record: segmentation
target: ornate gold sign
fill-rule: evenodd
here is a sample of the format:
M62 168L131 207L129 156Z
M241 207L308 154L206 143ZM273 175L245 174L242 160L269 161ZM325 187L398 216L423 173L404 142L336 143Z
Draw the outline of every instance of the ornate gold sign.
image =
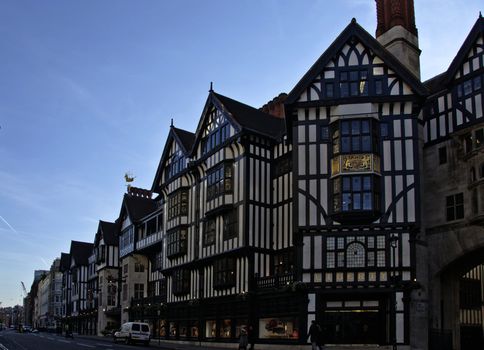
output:
M373 172L380 173L380 156L373 154L348 154L346 155L341 155L336 157L331 160L331 171L332 175L336 175L342 173L365 172Z
M372 158L370 154L356 154L352 155L342 155L342 172L353 172L370 171L372 167Z

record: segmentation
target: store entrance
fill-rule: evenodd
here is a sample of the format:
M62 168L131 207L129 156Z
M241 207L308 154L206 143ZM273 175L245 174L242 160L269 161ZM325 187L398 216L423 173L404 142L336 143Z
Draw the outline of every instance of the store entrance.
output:
M383 344L387 343L386 338L387 333L386 320L386 312L381 302L377 300L371 301L331 301L326 303L326 307L322 310L321 317L321 323L324 333L324 342L327 344Z

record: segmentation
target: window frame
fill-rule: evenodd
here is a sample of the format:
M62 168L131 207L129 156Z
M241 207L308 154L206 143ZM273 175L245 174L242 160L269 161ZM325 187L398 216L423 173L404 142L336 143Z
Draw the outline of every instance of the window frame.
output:
M167 244L167 257L170 259L187 254L188 238L188 227L183 226L167 232L166 240Z
M214 266L213 283L214 289L226 289L235 286L236 278L236 257L224 257L219 259L214 262Z

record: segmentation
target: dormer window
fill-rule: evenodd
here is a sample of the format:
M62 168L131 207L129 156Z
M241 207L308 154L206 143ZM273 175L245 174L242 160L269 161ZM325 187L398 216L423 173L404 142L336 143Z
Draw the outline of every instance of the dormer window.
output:
M178 150L172 155L167 168L166 171L167 180L170 179L178 174L183 170L185 169L186 165L186 159L181 150Z
M205 154L216 148L225 142L230 136L230 125L228 121L222 113L215 108L211 109L207 124L202 141L202 154Z

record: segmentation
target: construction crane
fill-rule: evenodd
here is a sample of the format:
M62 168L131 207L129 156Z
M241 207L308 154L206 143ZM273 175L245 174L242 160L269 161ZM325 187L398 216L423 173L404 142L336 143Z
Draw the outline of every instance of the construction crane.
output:
M28 294L26 288L23 281L21 281L22 290L23 290L24 296L25 298Z

